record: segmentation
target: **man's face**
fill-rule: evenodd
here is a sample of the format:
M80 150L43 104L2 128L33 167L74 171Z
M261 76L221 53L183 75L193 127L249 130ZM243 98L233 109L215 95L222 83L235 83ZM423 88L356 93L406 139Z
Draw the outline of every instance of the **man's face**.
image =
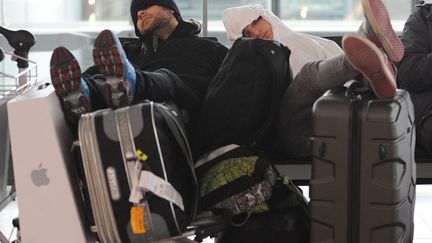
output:
M174 19L173 10L156 5L154 5L145 9L139 10L137 14L137 27L141 34L145 35L148 34L157 35L158 31L169 25L172 18Z
M260 38L269 39L273 39L273 36L272 27L269 22L268 22L261 17L259 17L259 18L255 20L250 24L246 26L243 30L243 36L248 37Z

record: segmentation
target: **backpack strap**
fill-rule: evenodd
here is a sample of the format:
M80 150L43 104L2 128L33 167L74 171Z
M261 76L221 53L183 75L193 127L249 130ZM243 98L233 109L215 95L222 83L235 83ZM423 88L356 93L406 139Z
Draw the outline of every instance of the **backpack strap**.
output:
M289 59L291 52L287 47L275 41L269 42L263 45L259 46L258 52L265 58L270 68L271 72L272 98L270 108L268 115L268 119L264 122L263 126L258 130L252 138L249 147L254 151L257 144L265 135L272 125L279 107L281 97L286 89L292 81L292 72L289 63ZM285 57L283 62L278 56L280 52ZM263 41L265 40L257 39L256 40ZM282 52L278 51L282 49ZM283 70L282 72L279 70Z

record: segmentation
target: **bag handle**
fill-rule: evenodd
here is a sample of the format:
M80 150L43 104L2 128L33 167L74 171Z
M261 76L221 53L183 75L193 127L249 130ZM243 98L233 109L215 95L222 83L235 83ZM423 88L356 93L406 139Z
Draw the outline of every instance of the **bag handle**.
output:
M130 125L129 113L129 107L125 107L125 108L114 110L117 132L118 137L120 141L120 146L122 154L124 166L128 171L127 175L128 177L129 186L132 188L134 184L137 184L139 179L139 172L141 168L137 168L136 167L137 171L135 171L130 167L128 165L129 162L136 162L136 149L133 135L132 134L132 129Z

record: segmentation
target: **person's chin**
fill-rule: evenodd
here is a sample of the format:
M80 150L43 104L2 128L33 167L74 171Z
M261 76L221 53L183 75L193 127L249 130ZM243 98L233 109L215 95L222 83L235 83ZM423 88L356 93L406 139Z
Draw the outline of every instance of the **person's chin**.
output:
M143 29L141 32L142 35L146 35L153 34L154 30L153 32L153 28L150 27L152 26L148 26L144 28Z

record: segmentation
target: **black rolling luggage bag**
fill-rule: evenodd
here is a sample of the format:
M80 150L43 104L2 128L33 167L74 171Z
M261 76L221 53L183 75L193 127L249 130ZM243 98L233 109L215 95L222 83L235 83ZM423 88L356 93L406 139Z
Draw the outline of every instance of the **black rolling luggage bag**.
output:
M150 242L181 235L193 220L196 212L198 195L196 178L193 168L193 162L188 143L175 107L151 102L147 102L115 110L107 109L85 114L81 119L79 125L79 137L86 184L88 191L93 219L95 224L93 228L102 243Z
M413 222L415 198L416 167L414 159L415 134L413 106L408 92L399 89L394 99L375 99L371 92L357 92L343 88L339 90L331 90L315 102L313 109L313 123L312 152L313 156L312 179L310 183L310 194L311 242L346 243L370 243L374 242L385 243L405 243L412 242L414 227Z

